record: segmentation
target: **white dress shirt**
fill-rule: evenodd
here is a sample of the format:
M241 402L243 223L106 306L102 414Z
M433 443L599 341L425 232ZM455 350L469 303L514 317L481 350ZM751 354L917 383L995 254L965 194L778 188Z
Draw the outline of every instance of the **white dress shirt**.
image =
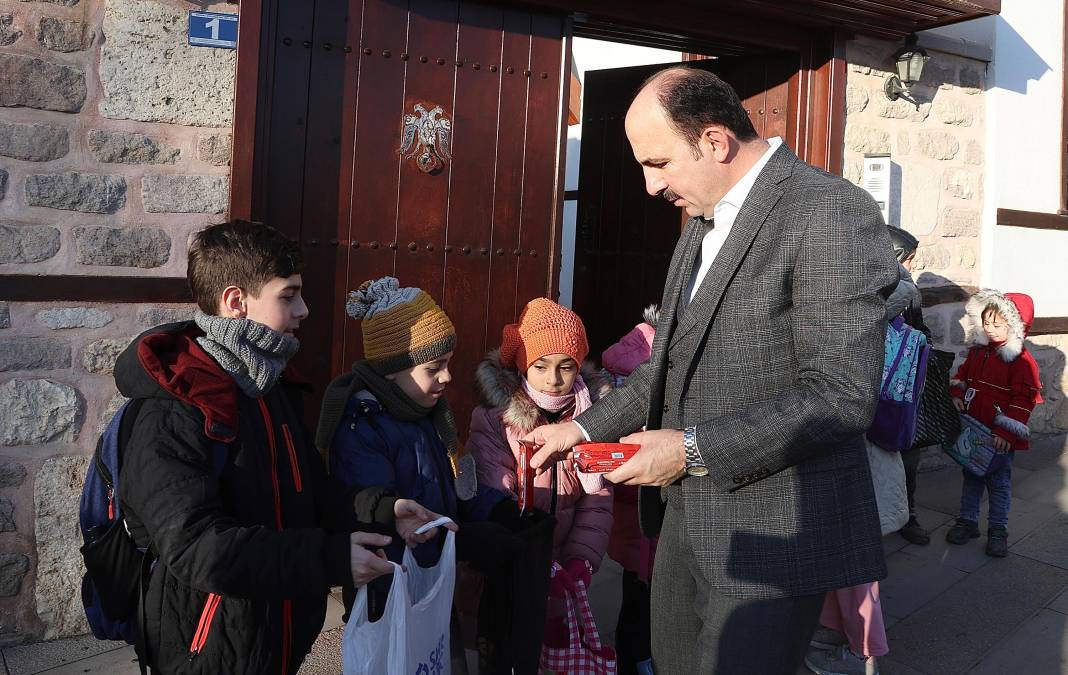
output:
M769 148L741 179L734 185L714 207L714 225L704 236L691 278L684 297L687 304L694 298L726 239L737 216L762 170L783 141L781 137L774 137L768 140Z

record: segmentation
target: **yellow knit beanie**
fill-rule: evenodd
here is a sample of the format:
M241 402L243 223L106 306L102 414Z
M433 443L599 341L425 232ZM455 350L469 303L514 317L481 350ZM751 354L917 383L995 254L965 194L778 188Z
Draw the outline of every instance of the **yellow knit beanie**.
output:
M364 282L358 290L350 292L345 311L355 319L362 320L364 358L380 373L389 375L439 358L455 349L456 332L451 320L427 293L417 288L402 288L395 277L385 277Z

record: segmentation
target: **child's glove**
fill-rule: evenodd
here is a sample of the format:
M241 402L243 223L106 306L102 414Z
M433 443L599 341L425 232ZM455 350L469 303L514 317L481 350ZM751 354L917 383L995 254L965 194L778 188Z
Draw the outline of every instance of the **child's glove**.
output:
M581 581L587 590L589 589L592 575L592 566L587 560L578 558L573 558L566 561L563 566L568 575L573 582L577 582Z

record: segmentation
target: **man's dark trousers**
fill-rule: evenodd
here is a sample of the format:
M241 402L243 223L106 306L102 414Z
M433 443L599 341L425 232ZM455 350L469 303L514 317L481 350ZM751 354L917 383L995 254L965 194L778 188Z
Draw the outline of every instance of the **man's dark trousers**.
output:
M794 675L800 666L810 639L817 625L825 594L765 600L746 600L723 595L710 586L698 568L686 529L681 494L668 502L657 551L652 589L652 641L655 671L660 675Z

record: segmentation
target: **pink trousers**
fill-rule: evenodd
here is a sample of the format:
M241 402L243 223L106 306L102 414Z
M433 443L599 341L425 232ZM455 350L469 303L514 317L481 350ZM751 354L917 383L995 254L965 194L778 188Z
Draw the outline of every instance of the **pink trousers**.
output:
M827 593L819 621L823 626L840 631L847 637L850 649L856 654L866 656L883 656L889 652L881 606L878 582L871 582Z

